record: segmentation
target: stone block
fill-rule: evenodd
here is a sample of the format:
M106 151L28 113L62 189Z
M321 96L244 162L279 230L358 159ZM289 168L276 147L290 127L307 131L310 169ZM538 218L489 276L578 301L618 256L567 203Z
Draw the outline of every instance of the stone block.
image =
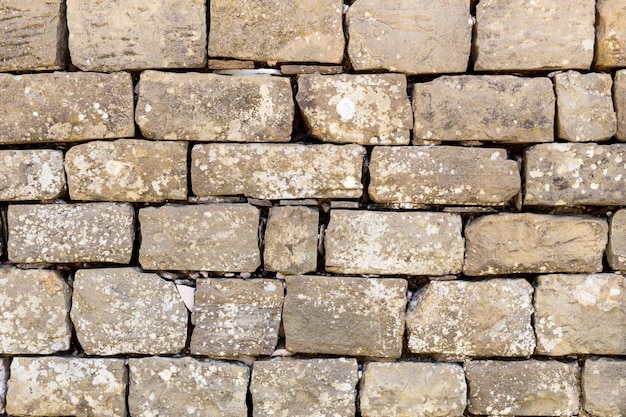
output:
M144 269L155 270L194 270L228 272L254 272L260 265L260 251L258 245L258 232L260 213L256 207L246 204L202 204L202 205L147 207L139 210L139 221L141 226L142 240L139 255L139 262Z
M141 74L136 115L136 121L145 137L155 139L177 139L216 142L286 142L290 140L294 115L294 102L289 78L266 75L223 75L203 73L172 73L153 71L146 71Z
M283 323L287 350L294 352L374 357L399 358L402 352L402 341L404 332L407 282L403 279L381 278L363 278L308 276L286 276L287 290L283 310Z
M615 73L613 96L617 119L617 129L616 138L621 141L626 141L626 70L620 70Z
M606 358L588 358L585 362L582 374L583 408L589 413L595 416L602 417L607 417L622 416L626 415L626 360Z
M602 262L604 252L608 239L608 226L605 220L587 216L568 216L525 213L504 213L484 216L470 222L465 228L466 250L463 272L470 276L478 276L517 273L549 273L553 272L586 273L601 272L603 268Z
M517 162L507 159L507 153L505 149L467 148L445 146L419 147L375 147L372 152L369 165L370 181L368 190L370 198L375 202L384 203L441 204L446 205L504 205L520 191L521 181Z
M596 33L595 65L602 68L617 67L621 67L626 66L626 4L620 0L598 0L596 7L597 12Z
M395 274L418 275L442 275L459 273L463 265L464 240L461 234L462 224L461 217L457 214L426 212L393 212L342 210L332 210L330 221L325 238L325 263L327 272L346 274Z
M31 150L0 150L0 190L0 200L16 201L31 200L54 200L63 193L65 185L65 174L63 166L63 151L47 149L33 149Z
M609 242L607 246L607 259L610 266L615 270L626 271L626 210L622 209L616 212L610 219L609 223L610 225Z
M413 91L414 131L414 140L457 141L484 141L504 143L521 143L550 142L554 140L555 97L552 83L548 77L525 78L507 75L462 75L458 76L443 76L429 82L415 84Z
M67 0L67 16L69 31L69 48L73 64L82 70L106 72L124 70L140 70L148 68L199 68L205 66L207 61L207 53L206 0L159 0L148 3L136 0L119 0L115 2L104 0Z
M5 413L6 400L7 382L9 377L10 361L10 357L2 357L0 360L0 413Z
M10 205L8 209L8 258L11 263L69 263L92 262L128 264L132 256L134 239L134 221L135 213L132 206L124 203L93 203L30 205Z
M168 200L184 200L187 196L187 156L188 144L183 142L156 142L137 139L123 139L115 141L94 141L72 147L67 151L65 161L70 197L74 200L91 200L145 202L156 202Z
M593 354L622 355L626 354L626 278L618 274L593 274L589 275L546 275L538 277L535 295L535 330L537 337L537 348L535 353L540 355L561 356L576 354Z
M337 146L333 145L270 144L200 144L194 146L192 150L191 182L193 191L196 196L217 196L240 195L261 199L347 198L360 198L363 192L362 179L362 166L367 151L360 145Z

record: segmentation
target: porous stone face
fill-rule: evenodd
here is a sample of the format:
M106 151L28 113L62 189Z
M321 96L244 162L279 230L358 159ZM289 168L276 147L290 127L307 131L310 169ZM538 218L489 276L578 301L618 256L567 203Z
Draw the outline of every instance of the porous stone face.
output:
M213 278L197 280L194 309L192 320L195 327L192 334L191 345L191 353L194 354L220 358L235 358L249 356L269 355L276 349L284 295L283 283L277 280L257 279L252 280Z
M598 0L596 8L597 9L596 38L596 59L595 64L599 67L619 67L626 66L626 4L619 0Z
M613 91L613 95L617 119L617 131L616 136L618 140L626 141L626 70L616 71Z
M466 406L467 389L463 368L456 364L405 362L391 363L381 363L371 362L366 364L360 384L360 392L359 397L361 415L365 417L392 416L437 417L458 416L462 415Z
M289 78L266 75L239 75L235 76L200 73L172 73L153 71L145 71L141 75L136 116L136 121L145 137L156 139L178 139L214 142L218 141L235 142L286 142L290 140L294 115L294 105Z
M588 358L585 362L583 369L582 376L583 406L586 411L595 416L604 417L622 416L626 415L626 361L617 359L603 358Z
M71 316L81 347L90 355L111 355L127 353L144 354L176 354L183 350L186 341L188 316L187 310L174 284L164 280L155 274L141 273L131 268L100 269L80 270L75 273L73 290Z
M133 91L131 75L127 73L106 74L79 72L56 72L52 73L18 75L0 74L0 90L5 98L0 102L0 113L4 115L0 121L0 144L62 142L96 139L129 137L134 135L134 114Z
M7 382L9 376L10 358L8 357L2 357L0 360L0 413L4 413L5 411L6 400Z
M621 209L617 211L610 219L610 225L609 242L607 248L607 259L611 268L622 271L626 271L626 210Z
M139 70L147 68L196 68L205 66L207 59L206 48L207 42L206 5L204 0L158 0L150 3L134 0L121 0L114 3L104 0L67 0L67 16L69 31L69 48L73 64L82 70L107 72L123 70Z
M587 272L601 272L603 268L602 263L603 254L608 240L608 226L606 221L588 216L566 216L525 213L507 213L503 214L483 216L469 223L465 228L466 250L463 272L467 275L474 276L492 275L512 273Z
M197 196L222 196L243 194L248 197L263 199L340 198L359 198L363 193L362 178L362 167L366 151L362 146L356 145L339 146L333 145L269 144L201 144L193 146L192 153L191 179L193 192Z
M398 358L402 352L402 340L404 331L407 281L400 279L392 279L307 276L286 276L287 290L283 311L283 322L287 350L295 352L375 357Z
M475 70L514 70L569 69L588 69L591 65L594 53L595 24L595 0L535 0L531 2L524 0L483 0L476 7L476 54L474 66Z
M246 204L208 204L202 205L149 207L138 210L142 234L142 240L139 256L139 262L144 269L157 270L202 270L226 272L254 272L260 264L260 251L258 245L258 232L260 213L256 207Z
M463 264L464 240L461 234L462 222L461 217L455 214L428 212L385 212L342 210L333 210L325 239L325 262L327 272L350 274L387 274L436 275L455 274L461 271Z
M414 131L414 140L459 141L484 141L510 143L553 142L554 133L555 97L552 83L548 77L527 78L505 75L461 75L459 76L443 76L429 82L415 84L413 91Z
M521 181L517 162L507 159L507 152L503 149L464 148L445 146L421 147L375 147L371 154L369 167L370 181L368 190L371 199L376 202L387 203L440 204L453 205L500 205L505 204L520 191Z
M146 358L129 358L130 380L129 407L131 416L144 417L162 415L213 416L238 417L247 415L246 396L250 370L245 366L229 363L205 360L201 361L188 357L175 358L150 357Z
M128 204L110 203L80 203L74 204L24 205L10 205L8 209L8 257L12 263L61 263L100 262L128 264L132 256L134 236L134 208Z
M11 415L45 416L110 417L126 417L126 370L123 359L106 359L51 357L15 357L11 363L9 389L8 388L6 411Z
M94 141L72 147L66 154L65 168L67 173L70 197L75 200L97 200L143 202L152 202L187 199L187 154L188 144L183 142L157 142L135 139L122 139L115 141Z
M524 361L470 361L465 363L466 377L468 381L469 393L469 412L473 414L486 415L517 416L572 416L578 414L580 389L579 388L579 366L575 363L563 363L555 361L540 361L531 359Z
M541 355L562 356L573 354L598 354L621 355L626 354L626 278L618 274L593 274L589 275L546 275L538 277L535 298L535 331L537 335L537 346L536 353Z
M470 14L470 0L448 0L437 2L425 0L404 0L392 3L373 0L359 0L351 5L346 15L348 42L348 55L355 70L376 70L383 69L394 72L401 72L411 74L464 72L467 67L470 51L473 20Z
M31 150L0 150L0 159L0 200L16 201L25 200L53 200L63 193L65 182L65 177L63 161L63 152L55 150L43 149L35 149Z
M343 143L357 143L367 145L404 145L409 143L412 120L411 106L406 91L406 76L398 74L348 74L330 75L306 74L298 76L298 91L296 99L306 124L310 130L311 134L326 142Z

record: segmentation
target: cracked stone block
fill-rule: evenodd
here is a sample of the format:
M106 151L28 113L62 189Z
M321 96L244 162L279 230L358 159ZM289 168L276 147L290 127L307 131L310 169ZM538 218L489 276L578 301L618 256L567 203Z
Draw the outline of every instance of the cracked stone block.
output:
M607 417L622 416L626 415L626 360L606 358L587 358L584 363L582 375L583 407L586 411L595 416L602 417Z
M614 81L613 96L617 119L617 129L616 138L621 141L626 141L626 70L616 71Z
M11 358L7 357L2 357L0 360L0 413L5 413L6 399L7 383L9 376L9 370Z
M623 209L616 211L609 221L610 226L609 241L606 252L607 252L607 259L611 268L622 271L626 271L626 210Z
M65 176L62 151L47 149L33 149L31 150L0 150L0 196L0 200L11 201L38 200L53 200L57 198L64 192L65 184Z
M602 68L617 67L621 67L626 66L626 4L620 0L598 0L596 7L597 13L596 34L595 65Z

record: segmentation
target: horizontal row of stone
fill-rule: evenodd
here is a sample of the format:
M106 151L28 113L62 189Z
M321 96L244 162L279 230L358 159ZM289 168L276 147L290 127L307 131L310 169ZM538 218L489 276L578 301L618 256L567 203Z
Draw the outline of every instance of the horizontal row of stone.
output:
M554 140L555 123L558 138L574 142L606 140L614 136L626 141L626 70L616 72L614 85L610 74L567 72L553 76L556 92L549 77L526 78L507 75L474 75L442 76L432 81L412 84L412 106L408 97L406 76L399 74L348 74L330 75L308 74L298 76L298 90L295 100L311 134L326 142L371 145L401 145L410 143L410 132L413 128L413 143L481 141L504 143L526 143L549 142ZM134 107L132 82L130 73L62 72L20 75L0 74L0 88L6 97L0 104L0 144L60 142L135 136L135 121L145 138L227 142L286 142L291 138L295 107L290 78L265 75L223 75L204 73L176 73L145 71L140 76L136 112Z

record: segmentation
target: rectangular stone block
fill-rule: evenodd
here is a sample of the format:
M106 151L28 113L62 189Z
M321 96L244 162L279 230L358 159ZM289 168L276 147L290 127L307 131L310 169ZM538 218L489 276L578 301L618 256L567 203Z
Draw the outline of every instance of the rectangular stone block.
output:
M610 266L615 270L626 271L626 210L622 209L614 213L609 222L610 227L609 238L609 242L607 246L607 259Z
M108 203L80 203L74 204L26 205L10 205L8 209L8 256L11 263L68 263L95 262L128 264L132 256L134 239L134 208L128 204Z
M325 265L328 272L347 274L380 274L437 275L455 274L461 271L463 264L464 240L461 234L462 222L460 215L446 213L424 212L387 212L340 210L333 210L325 238Z
M139 261L143 269L154 270L185 270L231 272L254 272L260 265L260 251L258 245L258 232L260 213L256 207L246 204L205 204L201 205L148 207L139 210L139 221L141 226L142 240L139 255Z
M222 75L203 73L172 73L153 71L144 71L141 75L136 115L136 121L145 137L155 139L177 139L216 142L288 142L291 136L295 107L289 78L266 75Z
M0 360L0 413L5 413L6 409L6 400L7 382L9 377L10 361L10 357L2 357Z
M75 146L66 151L65 168L67 173L69 193L72 200L92 200L142 202L156 202L168 200L183 200L187 198L187 160L188 144L183 142L156 142L137 139L123 139L115 141L95 141Z
M414 131L414 140L457 141L484 141L504 143L520 143L549 142L554 140L555 97L552 83L548 77L525 78L506 75L462 75L458 76L443 76L429 82L415 84L413 91Z
M31 150L0 150L0 196L0 200L16 201L31 200L54 200L63 193L65 185L65 173L63 167L63 151L47 149L33 149Z
M595 65L602 68L617 67L621 67L626 66L626 4L620 0L598 0L596 7L597 12L596 33Z
M193 191L196 196L216 196L239 195L261 199L347 198L359 198L362 194L362 167L366 151L362 146L356 145L337 146L333 145L267 144L199 144L192 148L191 178Z
M4 98L0 103L0 113L4 115L0 121L0 144L59 142L66 142L93 139L129 137L134 135L134 116L133 89L131 75L127 73L114 73L110 74L75 72L55 72L51 73L17 75L0 74L0 89L3 93Z
M504 205L520 191L521 181L517 162L507 159L507 152L503 149L465 148L446 146L420 147L375 147L372 152L369 165L370 181L368 190L370 198L375 202L392 204L399 203L458 205Z
M626 70L620 70L615 73L613 95L614 102L617 118L617 129L616 138L621 141L626 141Z
M602 417L622 416L626 415L626 360L606 358L587 358L583 367L582 378L583 406L586 411L592 415Z
M586 273L601 272L603 268L602 261L608 238L608 226L605 220L587 216L567 216L526 213L505 213L484 216L470 222L465 228L466 249L463 273L472 276L478 276L514 273L548 273L555 272Z

